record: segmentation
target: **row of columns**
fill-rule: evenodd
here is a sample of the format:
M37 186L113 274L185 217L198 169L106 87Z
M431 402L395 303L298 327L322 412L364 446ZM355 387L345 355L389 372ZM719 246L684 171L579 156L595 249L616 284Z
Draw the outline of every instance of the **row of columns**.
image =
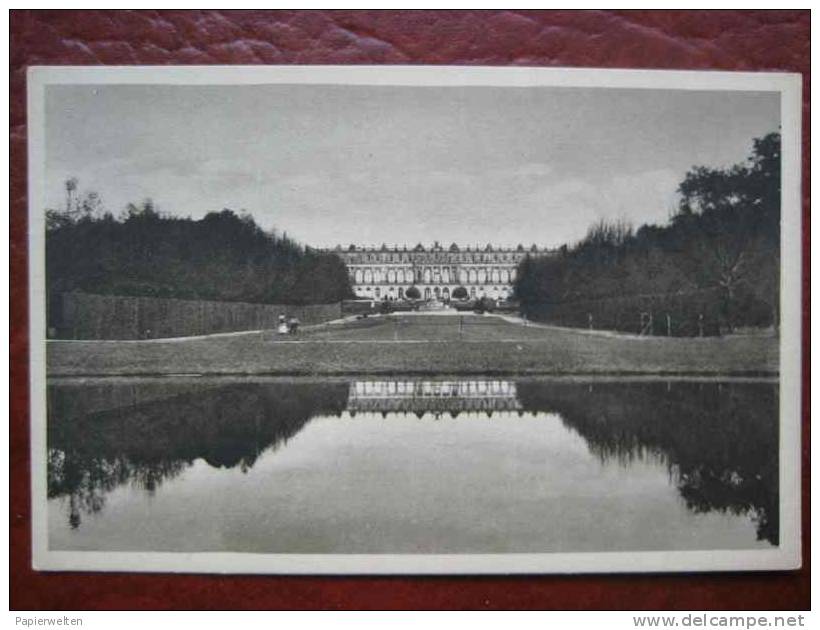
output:
M404 298L405 291L410 288L409 286L393 285L378 285L358 284L353 286L358 297L379 300L399 300ZM468 298L473 299L487 297L495 299L508 299L512 293L512 285L500 283L496 285L465 285L468 292ZM418 289L423 299L428 300L434 299L448 302L452 297L452 293L458 285L451 285L447 286L418 284L414 286Z
M351 274L354 284L412 284L416 283L431 284L511 284L515 278L515 268L507 266L489 266L476 268L440 267L402 268L367 267L354 269Z
M415 397L420 396L459 396L463 397L478 396L516 396L517 392L515 382L508 380L489 380L477 379L475 380L443 381L407 381L387 380L357 381L352 384L351 394L358 397L409 396Z

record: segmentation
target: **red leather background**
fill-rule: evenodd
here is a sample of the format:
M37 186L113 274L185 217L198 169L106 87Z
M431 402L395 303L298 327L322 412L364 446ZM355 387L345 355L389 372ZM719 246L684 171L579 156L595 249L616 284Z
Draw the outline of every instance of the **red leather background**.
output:
M26 66L38 64L461 64L792 71L804 74L804 317L803 516L805 565L809 558L809 253L808 143L810 14L806 11L583 11L384 11L156 11L13 11L11 15L11 195L10 212L11 238L11 573L10 602L12 609L165 609L310 608L633 609L805 609L809 607L810 567L791 573L621 576L448 577L422 578L274 577L65 573L36 573L30 569L26 204Z

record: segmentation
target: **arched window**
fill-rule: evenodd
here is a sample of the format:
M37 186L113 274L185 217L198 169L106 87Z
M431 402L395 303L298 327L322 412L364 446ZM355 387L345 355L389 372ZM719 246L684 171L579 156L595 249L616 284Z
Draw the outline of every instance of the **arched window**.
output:
M367 268L364 272L364 282L368 284L372 283L373 279L373 275L371 270Z
M362 269L356 269L354 275L354 282L357 284L361 284L363 279Z

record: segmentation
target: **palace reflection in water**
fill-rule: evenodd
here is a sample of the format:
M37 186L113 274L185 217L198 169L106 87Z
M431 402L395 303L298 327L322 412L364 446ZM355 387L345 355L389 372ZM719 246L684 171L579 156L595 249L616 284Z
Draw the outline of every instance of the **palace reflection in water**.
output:
M48 386L48 477L50 545L56 549L226 550L284 552L423 552L743 548L778 544L778 384L765 381L579 381L555 379L369 379L332 381L57 381Z
M478 379L446 380L359 380L351 384L347 409L352 415L358 412L395 413L410 413L420 417L427 412L437 416L446 413L453 417L459 414L471 412L482 412L490 414L494 412L519 410L521 406L516 395L516 384L509 380L484 380Z

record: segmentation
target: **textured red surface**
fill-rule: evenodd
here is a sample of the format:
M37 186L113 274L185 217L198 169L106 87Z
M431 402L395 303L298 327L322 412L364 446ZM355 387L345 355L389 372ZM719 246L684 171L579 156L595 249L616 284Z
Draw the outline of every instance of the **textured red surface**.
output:
M574 609L805 609L809 607L809 566L791 573L628 576L428 578L352 578L236 577L32 572L30 565L30 531L28 397L25 69L30 64L414 64L505 65L791 71L803 73L804 99L804 394L803 449L804 559L808 564L809 416L808 142L810 14L806 11L633 11L629 12L389 11L231 11L183 12L13 11L11 15L11 385L11 608L16 609L266 609L339 608Z

